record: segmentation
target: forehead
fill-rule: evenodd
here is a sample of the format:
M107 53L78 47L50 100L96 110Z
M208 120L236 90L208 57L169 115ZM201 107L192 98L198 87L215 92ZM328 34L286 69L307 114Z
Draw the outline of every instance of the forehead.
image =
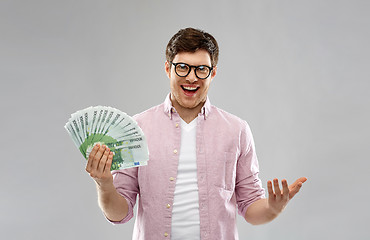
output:
M173 62L177 63L179 62L186 63L190 65L206 65L211 66L211 59L210 54L205 50L201 49L194 52L181 52L175 55Z

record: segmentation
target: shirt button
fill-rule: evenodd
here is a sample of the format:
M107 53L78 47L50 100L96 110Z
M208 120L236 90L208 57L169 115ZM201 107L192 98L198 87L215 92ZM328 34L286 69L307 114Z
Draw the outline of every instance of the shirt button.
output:
M176 122L175 127L178 128L179 126L178 122L177 124Z
M174 177L170 177L169 179L170 181L174 181Z
M172 206L169 204L167 204L166 207L169 208Z
M178 152L177 149L174 149L173 153L174 151L174 154L178 154L176 153Z
M164 234L165 237L168 237L168 233L166 231Z

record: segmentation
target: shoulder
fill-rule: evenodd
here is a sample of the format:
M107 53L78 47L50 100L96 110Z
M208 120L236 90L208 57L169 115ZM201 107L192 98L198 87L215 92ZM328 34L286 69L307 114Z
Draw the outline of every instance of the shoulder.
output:
M150 108L140 113L134 115L133 118L137 121L141 121L151 117L153 117L153 115L160 113L164 113L164 103L157 105Z
M235 128L240 128L242 129L249 128L249 126L247 122L239 117L235 115L217 107L213 105L211 105L211 109L209 117L214 120L221 123L231 126Z
M245 144L249 145L253 140L253 135L250 127L248 123L244 120L237 116L217 107L211 105L211 109L208 120L210 120L209 128L217 129L218 135L227 134L223 136L229 136L232 138L236 138Z
M164 110L164 103L157 105L146 110L133 116L133 118L143 130L146 129L152 129L153 125L157 125L164 124L165 121L167 116Z
M207 132L214 132L216 138L222 138L224 142L223 144L229 145L229 148L232 149L235 145L242 153L249 152L250 147L253 143L253 136L249 126L247 122L239 117L224 110L219 108L212 105L210 109L209 116L205 122L209 122L205 124Z

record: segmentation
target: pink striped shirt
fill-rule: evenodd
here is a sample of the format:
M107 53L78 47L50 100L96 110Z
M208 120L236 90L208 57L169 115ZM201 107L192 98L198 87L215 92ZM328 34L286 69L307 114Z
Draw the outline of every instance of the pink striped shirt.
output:
M252 134L248 125L245 121L210 104L208 98L197 119L196 145L198 189L199 197L200 231L202 240L226 239L224 240L238 239L238 234L236 226L236 212L244 216L248 206L258 199L265 197L265 193L258 175L259 169ZM135 116L136 120L144 132L148 142L150 158L147 166L116 171L112 172L116 189L127 200L129 208L128 214L122 221L113 223L125 223L133 217L133 209L139 194L137 215L133 235L133 240L171 239L171 225L172 207L177 174L181 135L181 120L172 105L168 94L165 102Z

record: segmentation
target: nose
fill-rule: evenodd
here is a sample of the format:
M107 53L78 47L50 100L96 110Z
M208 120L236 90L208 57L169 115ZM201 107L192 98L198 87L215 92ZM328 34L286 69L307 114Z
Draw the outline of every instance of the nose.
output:
M186 78L186 80L190 82L191 83L198 81L197 76L195 74L195 68L192 67L190 71L190 72Z

